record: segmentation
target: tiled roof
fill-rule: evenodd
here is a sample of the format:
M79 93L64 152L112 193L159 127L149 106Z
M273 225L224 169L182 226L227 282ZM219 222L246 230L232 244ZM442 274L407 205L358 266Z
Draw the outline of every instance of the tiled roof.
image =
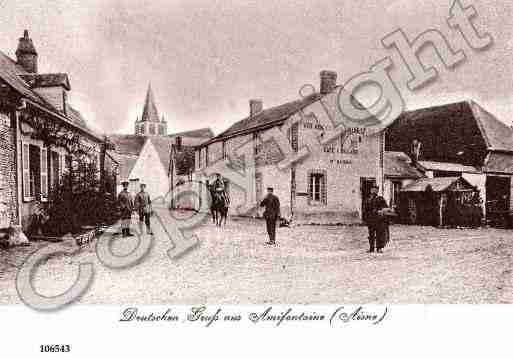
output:
M411 178L415 179L422 178L424 175L411 164L411 160L406 154L402 152L386 151L384 156L384 160L385 176L389 177L402 178Z
M498 119L473 101L469 101L468 104L471 108L485 139L487 143L489 150L513 151L513 129Z
M126 154L139 155L145 142L148 137L136 135L121 135L114 134L108 135L109 139L114 145L116 153Z
M401 191L404 192L418 192L425 191L429 185L433 191L438 192L442 192L446 190L451 186L457 182L461 182L463 186L468 187L466 188L470 189L474 187L461 177L436 177L434 178L422 178L404 187Z
M479 173L479 170L473 166L463 165L456 163L443 162L429 161L418 161L418 164L427 170L438 171L452 172L475 173Z
M513 155L507 153L491 152L488 157L483 168L483 172L491 172L498 173L513 174Z
M211 129L207 127L208 128L204 128L193 130L187 131L171 134L168 136L173 137L179 136L188 137L194 137L209 138L214 137L214 133Z
M24 81L28 83L31 88L46 87L62 86L69 90L71 89L69 79L67 74L63 73L56 73L54 74L24 74L20 75Z
M323 95L316 93L299 100L292 101L281 105L265 109L252 117L247 117L237 122L220 134L210 140L203 143L202 146L234 135L243 132L250 131L254 129L274 124L278 124L286 120L295 113L320 99Z
M0 50L0 78L4 81L24 98L44 108L48 111L63 118L72 124L98 139L100 139L99 135L93 131L90 130L85 123L81 115L79 117L76 110L72 109L70 116L67 116L52 105L41 96L31 89L29 85L23 80L22 76L27 74L25 70Z

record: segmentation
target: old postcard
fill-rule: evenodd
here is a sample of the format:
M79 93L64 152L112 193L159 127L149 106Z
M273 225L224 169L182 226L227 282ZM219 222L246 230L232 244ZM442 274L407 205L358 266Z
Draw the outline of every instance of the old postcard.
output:
M209 356L229 332L239 356L262 356L265 351L301 357L345 352L340 343L342 334L359 354L380 355L383 349L432 357L461 339L470 354L505 353L497 346L513 316L513 74L513 4L507 1L475 0L250 1L76 0L0 0L0 312L5 328L5 357L50 358L169 356L169 340ZM248 340L249 328L267 328ZM441 344L419 351L427 339ZM246 344L266 343L247 352ZM404 344L389 345L400 337Z

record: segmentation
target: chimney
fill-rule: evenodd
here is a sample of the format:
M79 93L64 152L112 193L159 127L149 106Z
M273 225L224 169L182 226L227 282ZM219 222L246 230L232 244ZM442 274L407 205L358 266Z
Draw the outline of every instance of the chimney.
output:
M421 154L421 150L422 144L419 140L415 139L412 141L411 150L411 156L412 162L415 166L417 164L420 159Z
M325 94L327 94L331 92L335 89L337 81L337 72L333 71L324 70L320 72L320 93L324 95Z
M262 111L263 109L263 101L259 99L252 99L249 101L250 107L250 117L252 117L256 115Z
M38 70L38 55L32 41L29 36L28 30L24 30L24 36L19 39L18 47L16 51L17 60L17 64L21 66L29 73L37 74Z

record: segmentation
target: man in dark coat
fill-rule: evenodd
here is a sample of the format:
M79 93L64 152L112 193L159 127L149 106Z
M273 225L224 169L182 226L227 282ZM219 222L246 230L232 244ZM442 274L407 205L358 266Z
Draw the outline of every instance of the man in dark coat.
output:
M269 186L267 196L263 200L260 205L260 207L266 207L263 215L266 221L267 232L269 236L269 241L265 244L274 245L276 240L276 223L280 217L280 203L278 197L273 194L273 188Z
M368 226L369 240L369 252L372 253L376 248L378 253L382 253L382 251L388 241L388 221L386 217L380 213L382 209L387 208L387 204L384 198L378 195L379 187L374 185L371 189L370 195L365 202L365 216L364 220Z
M122 182L123 190L119 193L118 198L118 204L121 214L121 221L122 233L123 237L134 236L130 232L130 224L134 205L132 195L128 192L128 188L129 182L125 181Z
M153 235L151 228L150 218L152 210L151 201L149 194L145 190L146 184L142 183L140 186L140 192L136 195L135 200L135 207L139 215L139 228L142 235L142 224L144 223L146 226L146 234Z

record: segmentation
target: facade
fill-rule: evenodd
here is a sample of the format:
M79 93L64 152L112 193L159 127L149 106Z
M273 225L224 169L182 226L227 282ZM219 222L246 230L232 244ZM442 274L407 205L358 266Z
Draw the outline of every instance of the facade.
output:
M337 74L331 71L321 71L320 93L315 93L304 98L264 110L261 100L251 100L249 116L235 124L219 135L196 147L196 167L195 176L198 181L211 181L203 177L220 161L228 161L231 167L238 168L253 176L248 188L243 188L227 179L227 190L231 199L230 214L258 215L258 209L243 214L240 209L255 207L265 196L267 187L274 187L274 192L280 199L283 217L300 221L320 223L345 223L360 222L362 218L362 204L374 183L382 187L384 178L383 165L384 137L383 132L369 133L363 128L351 128L342 131L331 141L322 145L309 147L310 152L302 161L296 161L290 166L282 169L278 164L285 159L284 152L271 131L279 130L285 136L287 144L295 155L313 139L322 139L325 133L335 130L334 123L340 123L342 114L338 108L337 99L338 91L343 91L336 83ZM254 164L243 160L236 154L243 146L255 159ZM254 171L243 167L254 166Z
M483 203L485 217L490 220L497 216L502 217L513 210L512 182L513 170L513 130L473 101L465 101L445 105L405 112L386 131L386 151L400 151L410 154L417 168L425 173L427 177L440 177L461 176L478 189Z
M99 166L101 150L105 143L104 138L88 128L84 118L68 103L68 94L71 88L67 74L39 74L38 69L38 54L27 30L19 40L16 61L0 52L0 179L0 227L21 226L25 230L29 227L34 216L39 211L39 203L47 201L49 193L54 186L59 183L61 177L75 162L68 142L60 140L65 137L75 137L79 139L75 145L79 144L88 150Z

